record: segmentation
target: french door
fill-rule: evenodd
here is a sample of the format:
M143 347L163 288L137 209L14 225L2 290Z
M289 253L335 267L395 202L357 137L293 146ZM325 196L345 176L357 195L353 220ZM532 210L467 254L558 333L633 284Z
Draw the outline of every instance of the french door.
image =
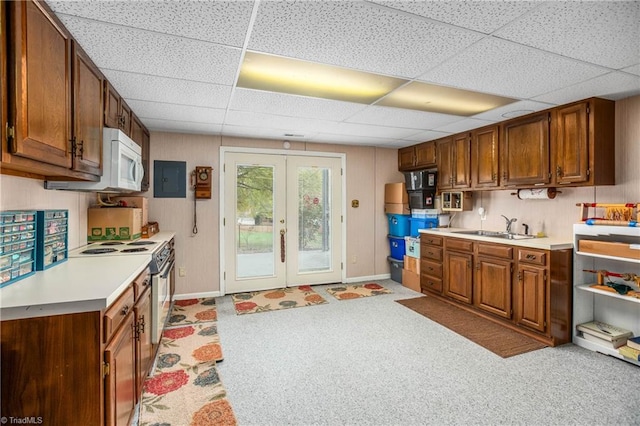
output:
M297 285L340 282L342 277L341 263L342 255L342 183L340 158L287 155L226 152L224 162L224 276L226 293L233 293L278 288Z

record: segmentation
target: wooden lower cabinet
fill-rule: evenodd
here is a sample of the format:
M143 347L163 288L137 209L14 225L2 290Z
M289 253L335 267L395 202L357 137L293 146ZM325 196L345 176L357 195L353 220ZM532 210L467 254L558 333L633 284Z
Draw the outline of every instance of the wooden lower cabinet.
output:
M438 236L436 242L443 247L426 243L434 241L431 234L421 234L421 287L424 292L552 346L570 342L572 329L572 249L554 250L542 250L504 244L475 241L459 238Z
M134 308L127 300L134 291L129 287L107 310L81 313L2 321L0 338L2 415L18 418L31 417L42 418L43 424L62 425L129 425L135 405L142 391L141 383L151 367L154 355L150 343L150 289L148 288L138 297ZM146 328L140 327L143 317Z

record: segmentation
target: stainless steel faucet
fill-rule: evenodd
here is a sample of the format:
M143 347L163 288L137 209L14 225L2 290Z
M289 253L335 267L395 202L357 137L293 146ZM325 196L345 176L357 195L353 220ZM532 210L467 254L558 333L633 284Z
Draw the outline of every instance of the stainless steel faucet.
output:
M510 219L507 217L503 215L501 215L506 221L506 231L509 235L510 234L512 233L511 228L513 223L517 221L517 219L515 218Z

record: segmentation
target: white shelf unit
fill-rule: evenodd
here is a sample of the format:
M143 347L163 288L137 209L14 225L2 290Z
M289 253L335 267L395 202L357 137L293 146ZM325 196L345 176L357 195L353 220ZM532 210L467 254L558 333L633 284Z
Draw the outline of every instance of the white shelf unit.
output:
M640 244L640 227L610 226L575 224L573 231L575 252L574 261L573 314L573 343L584 348L619 358L630 363L640 366L640 362L628 359L619 354L618 350L584 339L581 332L576 329L576 325L591 321L599 321L632 331L635 337L640 335L640 299L621 295L617 293L599 290L589 286L597 282L597 274L583 270L606 270L611 272L640 274L640 258L636 259L596 254L579 251L579 240L594 240L612 242ZM640 290L634 282L623 281L619 278L611 277L611 280L631 286L636 291Z

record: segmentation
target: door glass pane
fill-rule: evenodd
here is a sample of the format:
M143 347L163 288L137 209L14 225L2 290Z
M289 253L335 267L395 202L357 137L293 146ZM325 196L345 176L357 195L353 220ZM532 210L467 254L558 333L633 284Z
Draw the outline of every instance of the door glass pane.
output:
M268 166L238 165L237 169L236 234L236 262L237 268L236 275L238 279L245 278L273 276L275 272L274 257L274 250L275 244L273 230L274 204L274 166Z
M324 271L331 269L331 230L329 225L331 221L330 190L330 169L315 167L299 167L297 172L298 186L298 222L299 226L298 243L298 273Z

